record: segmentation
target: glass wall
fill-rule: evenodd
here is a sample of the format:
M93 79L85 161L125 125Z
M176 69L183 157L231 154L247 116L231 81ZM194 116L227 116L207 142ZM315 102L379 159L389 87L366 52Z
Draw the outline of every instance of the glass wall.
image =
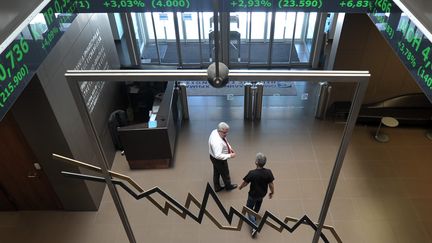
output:
M131 13L135 33L140 50L142 54L142 52L145 46L147 39L145 33L146 27L143 22L142 14L140 13Z
M314 32L317 18L317 13L290 12L278 12L274 13L256 12L238 12L236 13L230 13L230 45L229 49L230 53L230 64L237 62L240 64L247 64L247 66L262 65L272 66L277 65L289 66L292 64L300 64L309 65L310 61L311 49L315 34ZM241 38L240 50L236 49L234 43L237 43L233 37L233 31L238 31ZM232 18L238 18L240 27L233 28ZM274 31L272 34L272 22L273 14L275 14L274 19ZM236 53L240 53L238 61L236 58ZM273 35L273 40L270 39ZM271 50L271 55L268 54Z
M201 65L204 63L211 63L211 58L210 54L212 50L209 44L210 33L212 32L212 25L210 21L213 15L213 14L209 12L205 13L201 12L186 12L184 13L177 13L179 21L180 43L180 50L182 54L182 63L185 65L191 64L196 65Z
M154 31L149 31L149 44L144 52L144 58L151 58L153 64L153 59L158 58L161 64L178 64L178 58L176 48L176 39L174 23L174 14L171 12L154 12L152 13L145 13L145 22L148 28ZM167 54L168 50L169 52L168 56Z
M221 32L228 35L220 39L229 41L222 42L221 50L225 50L229 55L222 60L227 63L229 67L241 68L254 66L261 67L276 67L280 66L287 67L296 66L309 67L313 43L315 39L315 27L317 19L317 13L292 12L232 12L227 15L220 14L219 19L225 18L220 27ZM210 63L214 61L214 39L213 12L180 12L176 13L168 12L146 13L134 14L134 25L142 51L142 57L143 63L206 67ZM174 22L174 15L178 21Z

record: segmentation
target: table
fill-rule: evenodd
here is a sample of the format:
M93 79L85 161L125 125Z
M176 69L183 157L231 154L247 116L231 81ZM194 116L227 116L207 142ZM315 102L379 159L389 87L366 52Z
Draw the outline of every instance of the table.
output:
M382 125L383 124L388 127L397 127L399 124L398 120L392 117L382 117L379 125L374 137L378 142L384 143L389 141L390 139L388 135L380 132L380 129Z

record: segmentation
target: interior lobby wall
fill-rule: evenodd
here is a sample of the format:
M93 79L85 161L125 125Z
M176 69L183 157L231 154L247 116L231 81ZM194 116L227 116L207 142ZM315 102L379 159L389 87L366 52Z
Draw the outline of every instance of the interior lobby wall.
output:
M37 75L49 106L42 109L50 110L56 124L50 124L59 128L51 131L61 131L61 136L56 136L54 140L46 142L44 138L50 138L42 133L38 142L51 149L44 149L44 159L52 159L50 153L58 153L88 163L100 166L102 159L99 155L91 129L81 117L64 75L67 70L78 69L118 69L120 65L117 54L107 15L103 14L79 14L68 29L48 55L37 71ZM115 149L112 143L107 123L109 115L120 106L120 93L119 84L104 82L84 82L80 84L82 93L105 152L110 166L112 165L115 153ZM58 165L48 170L50 180L66 210L95 210L99 207L106 184L83 181L85 187L75 185L79 182L66 182L63 180L76 180L68 178L59 178L60 171L65 168L64 162L56 161L49 161ZM80 172L79 168L71 168L67 166L69 171ZM56 149L57 144L64 144L63 149ZM25 109L32 109L33 105L28 103ZM82 173L93 174L83 169ZM38 150L37 146L32 146L32 150ZM27 126L32 129L31 121ZM50 133L50 128L44 131Z
M368 70L371 74L367 92L363 102L365 104L380 101L389 98L405 94L422 92L401 61L366 14L346 14L338 48L334 68L336 70ZM336 101L351 101L354 93L354 86L350 84L339 83L337 84L332 84L332 95L329 105Z
M60 162L52 158L52 153L60 154L72 158L72 154L53 111L50 105L37 75L35 75L27 86L11 109L22 132L37 160L36 162L41 165L41 168L46 175L63 208L67 210L77 210L82 209L93 210L97 208L84 181L80 180L72 180L62 175L60 171L67 171L79 173L79 169L75 166Z

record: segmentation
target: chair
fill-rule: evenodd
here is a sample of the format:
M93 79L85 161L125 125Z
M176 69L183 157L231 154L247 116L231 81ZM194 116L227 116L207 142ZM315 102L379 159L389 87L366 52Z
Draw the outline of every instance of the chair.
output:
M117 110L113 112L112 112L109 118L108 123L110 133L114 146L117 150L123 150L123 146L121 142L119 137L117 128L120 127L128 125L128 122L126 112L123 110Z
M427 131L425 134L426 137L430 140L432 140L432 131Z

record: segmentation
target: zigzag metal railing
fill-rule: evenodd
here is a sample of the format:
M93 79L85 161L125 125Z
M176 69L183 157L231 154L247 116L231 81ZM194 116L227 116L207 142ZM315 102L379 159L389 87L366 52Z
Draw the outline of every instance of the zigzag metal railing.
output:
M205 214L220 230L225 230L240 231L244 222L259 232L261 231L265 224L281 233L284 229L292 233L302 224L310 226L313 230L317 231L317 224L312 221L309 217L305 215L300 219L293 218L288 216L282 221L271 213L267 211L261 216L244 205L241 212L232 207L227 211L222 204L216 193L208 183L201 203L189 192L184 206L178 202L158 187L145 191L132 179L128 176L116 172L108 171L112 177L124 180L131 184L139 193L134 192L131 188L121 181L116 179L112 179L113 184L120 186L136 199L139 200L143 198L147 199L162 212L167 216L170 209L184 219L188 216L197 222L201 224ZM233 216L237 215L240 219L237 226L223 226L211 213L206 210L207 203L210 196L211 196L221 212L230 225L233 220ZM91 170L101 172L101 168L56 154L53 154L53 158L73 164ZM62 174L69 177L105 183L105 178L96 176L62 171ZM329 230L338 243L342 243L342 241L332 226L323 225L323 228ZM158 203L151 195L157 193L166 199L164 207ZM257 226L249 220L246 214L253 214L260 222ZM193 203L200 209L197 216L189 210L191 203ZM329 242L325 235L322 232L320 236L325 243ZM295 222L295 224L291 227L286 224L289 222ZM277 223L277 225L267 220L270 219Z

